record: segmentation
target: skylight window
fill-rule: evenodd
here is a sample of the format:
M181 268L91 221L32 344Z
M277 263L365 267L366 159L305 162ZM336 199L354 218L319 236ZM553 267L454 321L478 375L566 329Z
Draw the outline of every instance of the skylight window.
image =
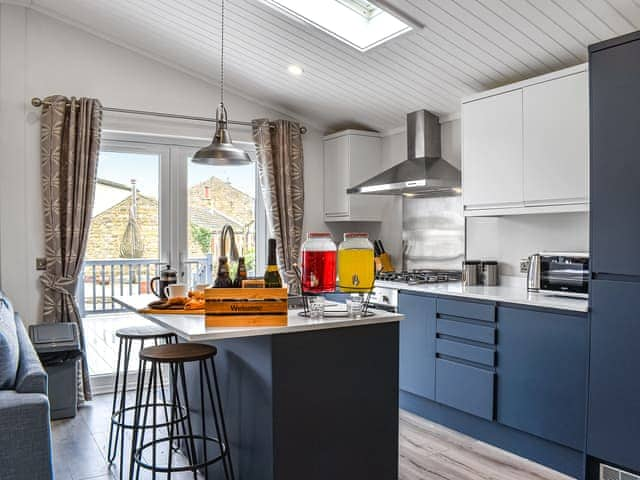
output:
M312 25L362 52L366 51L406 32L410 31L413 27L404 21L366 0L262 0L267 4L287 14Z

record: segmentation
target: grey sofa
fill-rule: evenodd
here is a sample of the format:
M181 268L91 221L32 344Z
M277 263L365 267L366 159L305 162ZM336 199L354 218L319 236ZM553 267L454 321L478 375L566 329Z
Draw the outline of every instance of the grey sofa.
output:
M31 343L21 319L14 311L10 301L0 292L0 480L52 480L53 476L49 406L47 395L47 376ZM15 370L13 383L11 375Z

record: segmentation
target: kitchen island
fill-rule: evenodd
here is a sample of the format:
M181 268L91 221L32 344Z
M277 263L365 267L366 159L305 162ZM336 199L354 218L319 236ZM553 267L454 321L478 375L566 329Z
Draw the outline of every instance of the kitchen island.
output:
M261 327L206 328L204 315L156 314L143 316L176 333L181 340L213 344L218 350L216 362L236 479L284 480L347 479L398 479L398 394L399 322L403 316L376 310L374 316L360 319L328 318L313 320L300 317L298 310L290 310L287 326ZM154 296L114 297L115 302L136 311L146 306ZM188 390L191 398L199 398L200 388L197 369L187 367ZM194 426L200 424L200 412L194 411ZM222 474L217 468L211 468L211 473Z

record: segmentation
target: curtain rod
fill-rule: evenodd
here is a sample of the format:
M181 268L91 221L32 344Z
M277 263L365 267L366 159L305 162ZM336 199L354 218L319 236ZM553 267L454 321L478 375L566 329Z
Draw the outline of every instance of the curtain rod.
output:
M190 120L195 121L209 122L216 123L216 118L195 116L158 112L138 110L109 107L102 107L103 111L106 111L119 113L139 115L161 117ZM32 97L31 102L32 106L36 107L40 107L46 103L51 104L37 97ZM229 124L245 126L252 126L251 122L228 120ZM300 134L306 134L308 130L306 126L300 126ZM270 128L275 128L272 124Z

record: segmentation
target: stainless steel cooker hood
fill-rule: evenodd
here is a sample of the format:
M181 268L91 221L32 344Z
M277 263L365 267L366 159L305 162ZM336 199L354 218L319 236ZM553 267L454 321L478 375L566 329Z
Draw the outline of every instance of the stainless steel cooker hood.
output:
M347 193L371 194L380 195L400 195L420 197L450 195L456 195L461 193L461 175L459 170L441 157L441 140L440 125L437 116L425 110L421 110L407 114L407 139L408 155L406 160L358 185L348 189Z

